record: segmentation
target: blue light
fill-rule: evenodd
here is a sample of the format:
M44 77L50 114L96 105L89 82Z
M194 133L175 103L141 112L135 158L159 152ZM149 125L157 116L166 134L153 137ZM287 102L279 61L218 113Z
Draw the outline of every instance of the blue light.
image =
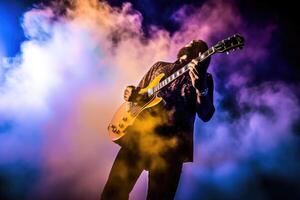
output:
M19 3L8 1L10 2L0 2L0 44L2 49L5 53L9 57L13 56L19 52L20 48L20 43L25 39L23 31L20 25L20 20L22 16L22 13L24 13L24 5L23 5Z

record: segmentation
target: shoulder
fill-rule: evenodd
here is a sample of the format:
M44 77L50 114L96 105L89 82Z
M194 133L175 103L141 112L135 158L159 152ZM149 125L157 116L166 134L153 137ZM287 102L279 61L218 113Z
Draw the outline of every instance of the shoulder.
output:
M167 69L172 68L169 66L173 63L171 63L160 61L159 61L154 64L152 66L149 71L149 73L154 74L165 73L167 71L169 70Z
M161 61L159 61L155 63L152 67L164 67L164 66L172 64L172 63Z

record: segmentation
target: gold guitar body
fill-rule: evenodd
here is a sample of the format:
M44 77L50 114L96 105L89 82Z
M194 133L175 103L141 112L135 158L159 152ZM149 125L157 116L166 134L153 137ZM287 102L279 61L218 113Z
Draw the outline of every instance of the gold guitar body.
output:
M135 120L141 112L148 108L152 107L158 104L162 101L162 98L157 96L158 95L153 95L153 96L149 98L149 100L141 105L131 102L124 102L118 109L114 115L108 127L109 136L112 141L116 141L122 137L126 134L126 130L129 126L133 125ZM146 87L140 90L138 94L147 94L149 89L154 87L157 86L165 75L166 74L162 73L155 77L153 81Z

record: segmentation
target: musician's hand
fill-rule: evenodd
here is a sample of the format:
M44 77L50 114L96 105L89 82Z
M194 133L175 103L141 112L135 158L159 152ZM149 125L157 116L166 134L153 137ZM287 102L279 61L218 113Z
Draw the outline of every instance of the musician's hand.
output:
M140 89L140 88L133 86L127 86L124 92L124 100L127 101L134 101L134 100L137 96Z
M133 91L135 88L135 86L127 86L124 92L124 99L125 101L129 101L132 95Z
M206 77L204 72L200 72L199 68L199 64L197 60L193 59L188 65L189 69L189 75L191 79L192 83L192 84L196 89L201 90L206 88Z

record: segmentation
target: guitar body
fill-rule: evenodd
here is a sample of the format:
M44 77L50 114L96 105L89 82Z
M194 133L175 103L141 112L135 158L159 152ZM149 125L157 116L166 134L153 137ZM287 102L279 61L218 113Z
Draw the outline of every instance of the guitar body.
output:
M154 94L152 97L149 97L149 100L141 104L130 102L124 102L118 109L114 115L108 127L109 136L112 141L116 141L122 137L126 134L126 129L134 124L135 120L141 112L143 112L145 109L150 108L158 104L162 101L162 98ZM148 86L144 88L139 91L139 94L147 94L148 90L149 89L154 87L159 84L162 79L165 75L163 73L154 78L154 79Z

